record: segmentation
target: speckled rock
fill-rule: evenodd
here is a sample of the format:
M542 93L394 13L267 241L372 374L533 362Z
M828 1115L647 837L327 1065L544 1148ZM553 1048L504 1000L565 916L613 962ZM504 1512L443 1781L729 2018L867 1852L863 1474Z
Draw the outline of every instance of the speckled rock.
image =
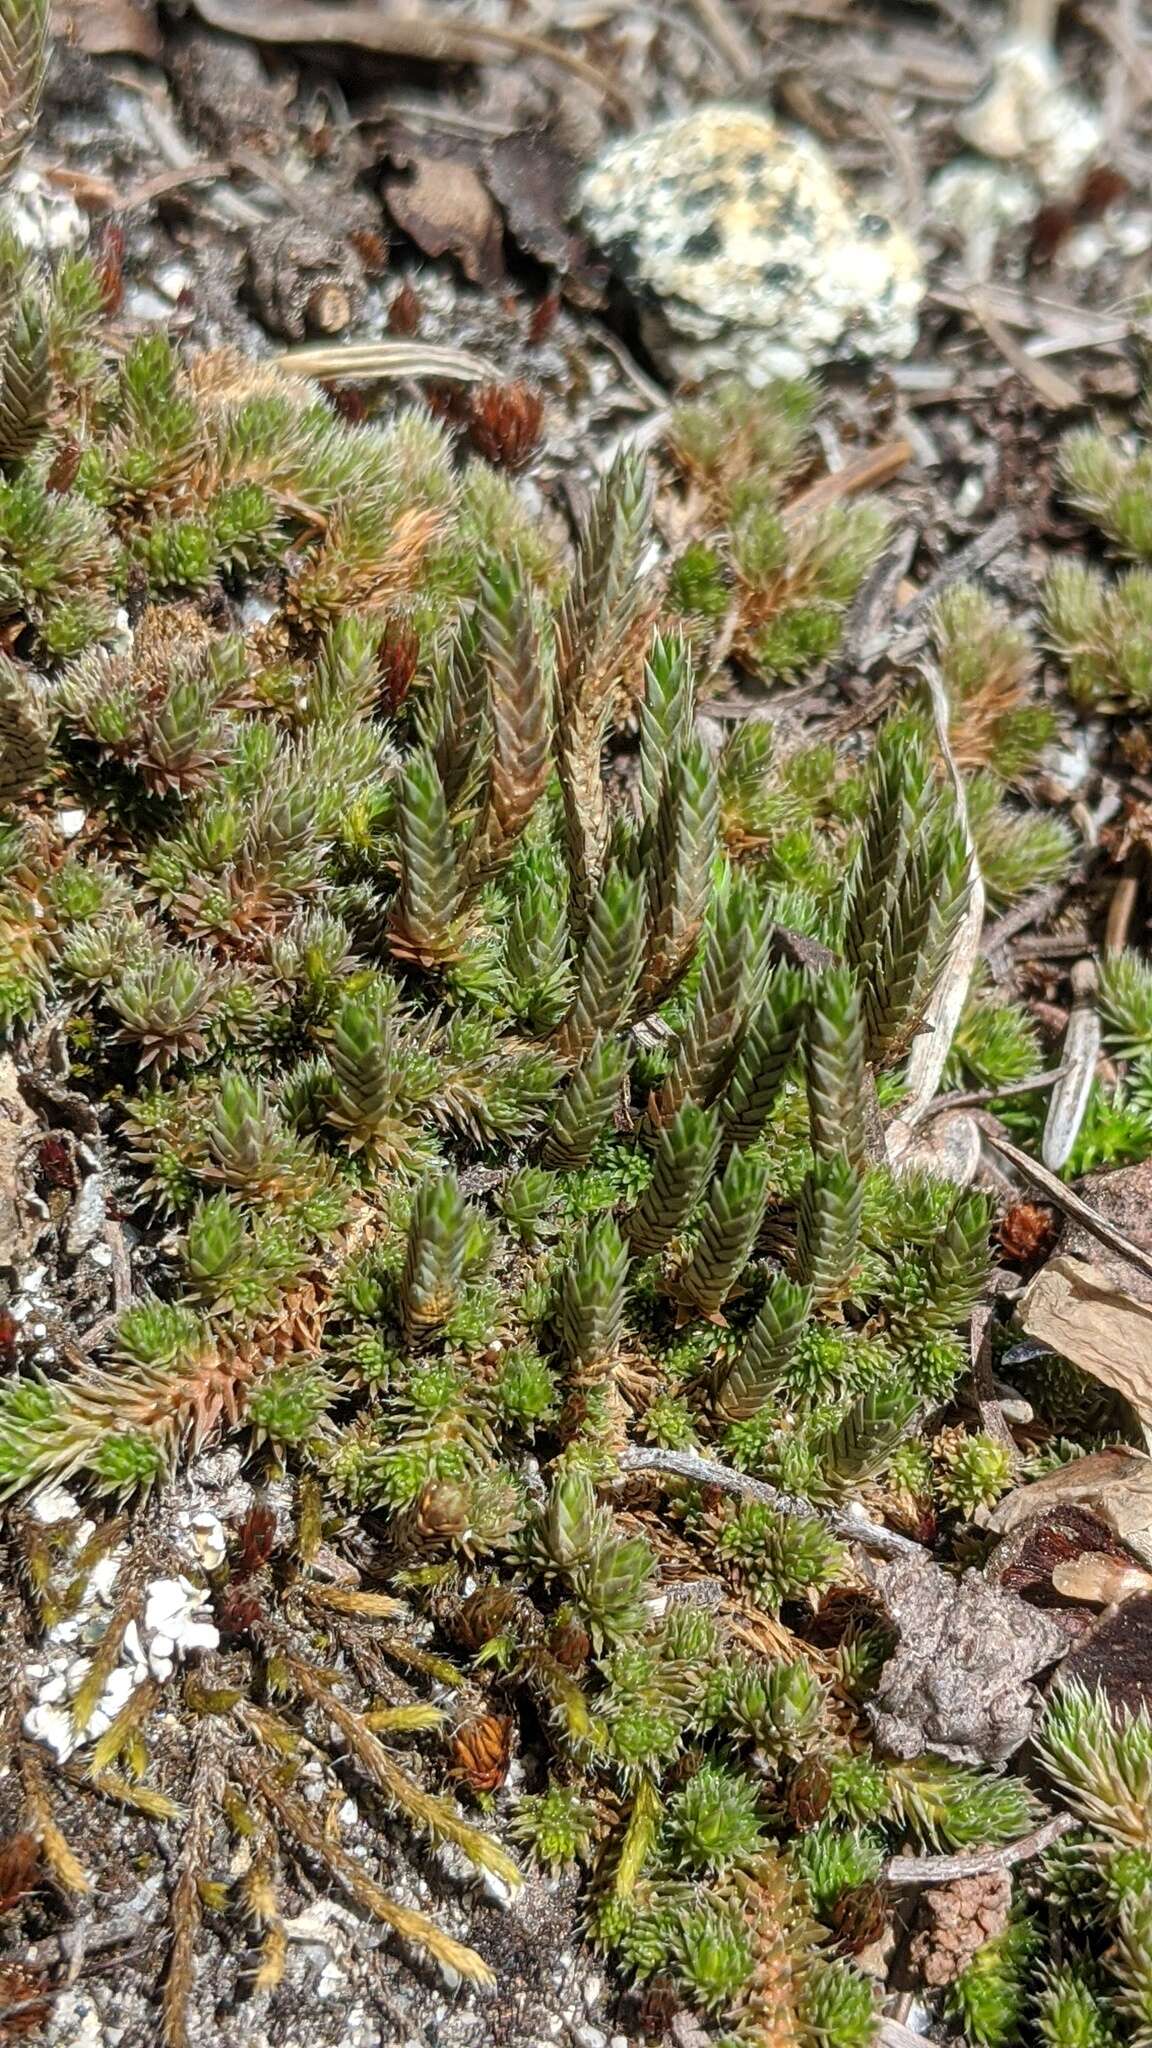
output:
M587 173L581 191L582 221L638 299L646 344L669 371L686 379L733 372L759 384L774 376L796 374L835 355L904 356L912 349L924 283L919 257L911 239L882 215L857 204L812 138L780 129L762 113L715 105L657 126L614 145Z

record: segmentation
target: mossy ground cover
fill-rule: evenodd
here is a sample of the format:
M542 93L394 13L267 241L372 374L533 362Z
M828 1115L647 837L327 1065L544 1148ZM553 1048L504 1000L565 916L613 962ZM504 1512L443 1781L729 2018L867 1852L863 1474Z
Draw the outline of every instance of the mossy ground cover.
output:
M1063 443L1063 488L1129 565L1057 563L1033 628L965 582L939 598L922 669L892 675L884 717L832 739L766 715L711 733L697 706L728 668L785 691L827 662L889 529L879 499L793 516L793 487L813 466L814 387L716 388L675 409L660 445L607 466L571 547L549 535L498 431L477 459L426 406L394 402L351 424L323 390L232 352L182 353L157 334L112 350L98 274L83 256L44 265L3 232L0 406L0 1020L19 1073L88 1106L136 1246L133 1299L51 1359L15 1325L0 1400L0 1481L29 1639L83 1610L101 1560L116 1559L110 1613L67 1708L76 1741L61 1769L19 1728L29 1695L18 1684L9 1726L33 1878L0 1902L14 1929L40 1883L79 1897L94 1882L58 1817L77 1789L166 1849L172 1934L156 1992L164 2039L184 2041L199 1955L218 1944L236 1996L273 1997L285 1971L284 1899L305 1872L461 1983L487 1984L490 1961L382 1881L396 1837L435 1845L505 1898L526 1866L579 1875L582 1926L618 1979L692 2008L718 2042L866 2048L878 2025L890 1856L1003 1846L1063 1803L1079 1826L1018 1882L1014 1914L953 1979L939 2017L978 2048L1143 2040L1152 2008L1151 1725L1072 1685L1055 1693L1023 1771L881 1752L866 1710L894 1641L851 1538L851 1509L952 1566L981 1561L979 1519L1016 1481L1113 1439L1119 1419L1071 1372L1036 1367L1033 1422L1016 1444L985 1432L972 1394L969 1319L986 1294L997 1199L893 1159L890 1133L958 973L969 982L938 1085L982 1096L1022 1143L1039 1144L1045 1095L1015 1091L1045 1064L1032 1014L998 995L962 947L978 890L994 916L1072 866L1069 823L1032 800L1042 751L1079 708L1139 720L1148 499L1143 450L1081 431ZM111 1715L99 1711L158 1573L189 1570L162 1507L198 1456L234 1446L256 1498L194 1581L215 1643L140 1676ZM1152 969L1128 951L1103 963L1099 998L1108 1053L1068 1171L1152 1152ZM34 94L42 9L0 7ZM628 1466L644 1448L688 1454L688 1476ZM65 1486L76 1516L45 1523L35 1498ZM531 1761L526 1790L501 1791L514 1745ZM725 1467L731 1487L691 1476L692 1457ZM370 1847L341 1838L345 1792ZM1041 654L1056 662L1066 695L1039 688ZM1053 1947L1044 1899L1068 1907Z

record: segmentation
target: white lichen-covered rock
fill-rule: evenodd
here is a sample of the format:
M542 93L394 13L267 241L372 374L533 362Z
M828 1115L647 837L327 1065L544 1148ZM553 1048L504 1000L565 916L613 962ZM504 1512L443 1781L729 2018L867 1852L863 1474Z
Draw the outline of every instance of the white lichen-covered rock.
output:
M817 143L802 134L782 131L766 115L735 107L712 105L614 144L588 172L581 188L582 223L638 298L646 346L672 373L688 378L737 373L755 383L797 373L837 355L904 356L913 347L924 282L916 245L882 214L861 206L837 176Z

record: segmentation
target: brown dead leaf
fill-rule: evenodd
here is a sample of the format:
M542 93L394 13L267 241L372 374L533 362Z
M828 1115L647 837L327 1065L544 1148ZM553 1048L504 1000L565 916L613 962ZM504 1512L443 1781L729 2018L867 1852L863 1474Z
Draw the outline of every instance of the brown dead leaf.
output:
M1133 1713L1152 1704L1152 1593L1138 1593L1101 1617L1062 1666L1062 1679L1082 1684L1091 1691L1102 1690L1115 1706Z
M1054 1612L1075 1639L1092 1620L1077 1603L1088 1595L1067 1593L1063 1586L1077 1584L1076 1571L1084 1557L1106 1562L1119 1570L1141 1570L1138 1559L1098 1515L1081 1506L1061 1502L1048 1507L1002 1538L984 1571L987 1578L1020 1595L1030 1604ZM1090 1574L1085 1574L1082 1583L1088 1583Z
M1016 1321L1023 1334L1041 1343L1123 1397L1131 1405L1145 1427L1152 1432L1152 1307L1115 1285L1101 1268L1061 1253L1047 1263L1029 1284L1017 1306Z
M156 21L153 0L55 0L52 9L52 31L62 41L90 55L128 54L155 61L163 54L163 41Z
M498 139L487 153L487 173L490 190L504 210L509 230L519 246L537 261L563 274L580 262L587 246L567 225L573 211L575 187L579 167L573 157L557 148L543 133L517 133Z
M1089 1509L1146 1564L1152 1567L1152 1458L1137 1450L1119 1446L1078 1459L1012 1491L999 1503L986 1520L986 1527L1002 1536L1063 1505Z
M455 256L469 282L491 286L504 278L502 219L494 200L472 165L461 159L414 154L392 157L399 169L412 175L385 177L382 193L395 224L429 257Z
M900 1637L899 1647L883 1668L869 1711L878 1743L897 1757L912 1758L928 1750L962 1763L1000 1767L1030 1735L1037 1702L1031 1676L1066 1654L1067 1635L1054 1618L971 1570L958 1579L934 1564L917 1562L872 1565L869 1575Z

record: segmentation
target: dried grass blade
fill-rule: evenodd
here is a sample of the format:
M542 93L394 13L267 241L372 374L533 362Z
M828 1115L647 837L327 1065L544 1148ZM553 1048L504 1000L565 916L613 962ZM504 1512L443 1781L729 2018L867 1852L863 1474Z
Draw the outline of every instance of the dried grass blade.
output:
M985 911L985 892L969 821L964 784L951 749L949 734L949 704L942 676L932 663L924 662L923 671L929 695L937 741L952 782L968 848L970 885L968 902L953 939L948 958L925 1011L921 1029L913 1040L906 1071L907 1100L888 1131L889 1151L898 1159L911 1131L935 1097L965 1001L979 951Z
M460 350L431 344L384 340L365 344L310 344L282 352L271 359L280 372L292 376L327 379L391 379L423 376L465 382L499 380L500 370L490 360Z
M1063 1073L1051 1093L1041 1146L1044 1166L1058 1172L1070 1157L1087 1110L1101 1047L1101 1022L1093 1000L1097 979L1091 962L1083 961L1072 972L1074 999L1060 1056Z

